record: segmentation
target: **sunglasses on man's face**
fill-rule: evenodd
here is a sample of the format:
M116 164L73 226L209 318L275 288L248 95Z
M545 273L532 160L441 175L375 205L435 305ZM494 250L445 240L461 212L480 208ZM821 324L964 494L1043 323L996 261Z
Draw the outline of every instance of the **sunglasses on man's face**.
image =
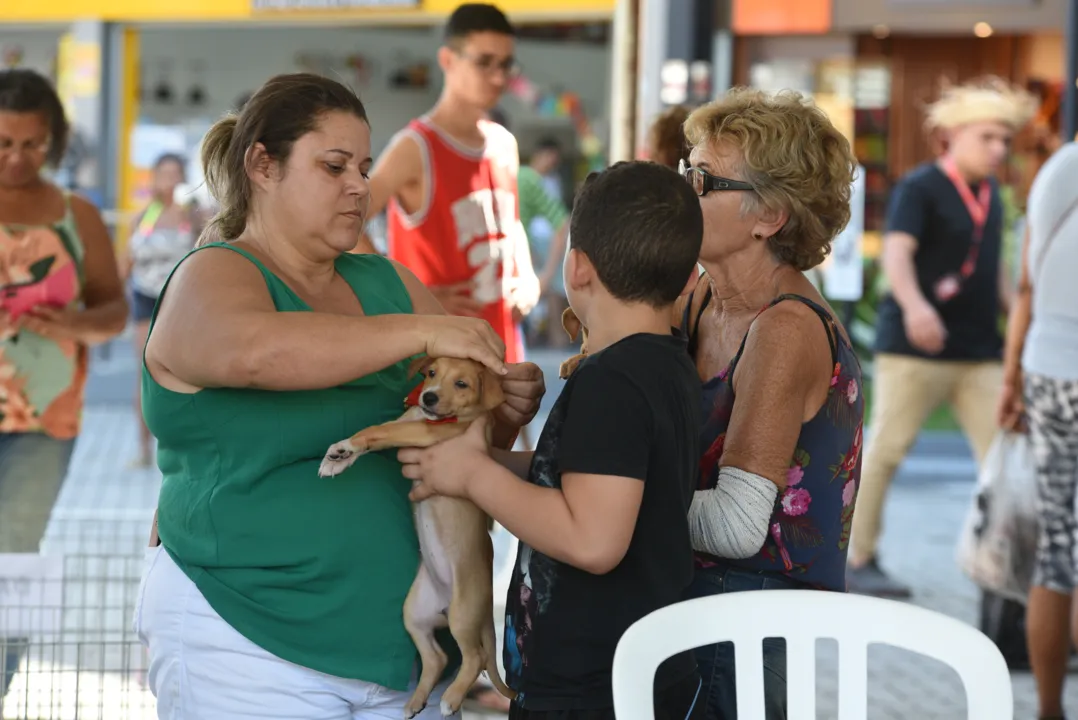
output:
M697 195L703 196L712 191L753 191L756 189L749 183L712 175L698 168L690 166L682 159L679 164L678 171L693 188Z

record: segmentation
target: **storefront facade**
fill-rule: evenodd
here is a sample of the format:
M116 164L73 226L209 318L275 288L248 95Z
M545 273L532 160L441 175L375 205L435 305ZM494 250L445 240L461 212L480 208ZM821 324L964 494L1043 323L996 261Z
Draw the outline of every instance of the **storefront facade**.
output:
M429 109L441 86L435 57L443 21L460 0L117 0L17 0L0 5L0 45L16 46L34 28L34 69L54 75L73 117L81 144L89 149L94 161L83 163L76 185L119 219L144 204L150 164L161 151L176 151L191 157L192 186L198 187L197 143L210 124L273 73L306 70L341 77L355 88L370 108L376 154L407 120ZM607 36L617 0L502 0L499 4L523 30L517 51L526 73L503 103L525 150L541 136L552 135L574 146L583 133L591 150L600 141L605 147L610 98L610 44ZM556 24L555 32L530 32L534 24ZM52 43L55 60L46 62L48 44ZM558 32L571 24L583 32ZM122 222L117 223L117 236L124 236Z
M866 254L876 252L890 190L895 180L918 164L932 158L937 150L923 131L923 105L936 97L942 81L963 82L989 73L1028 87L1042 98L1042 111L1033 127L1017 139L1006 178L1021 206L1029 181L1060 135L1059 108L1065 72L1063 27L1066 15L1065 0L995 0L956 9L953 3L919 0L913 13L913 0L831 0L831 23L809 29L795 11L796 0L789 0L786 16L775 11L752 26L742 26L734 44L733 82L773 90L790 87L813 95L852 141L866 175L865 222ZM754 0L735 0L735 18L737 4L755 5ZM786 0L767 0L777 7Z

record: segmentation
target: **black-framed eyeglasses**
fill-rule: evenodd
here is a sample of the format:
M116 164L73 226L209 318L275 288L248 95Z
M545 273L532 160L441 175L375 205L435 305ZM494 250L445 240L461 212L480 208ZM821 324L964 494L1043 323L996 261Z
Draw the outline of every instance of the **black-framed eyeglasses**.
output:
M754 186L746 182L712 175L698 168L690 166L682 159L679 163L678 171L693 188L697 195L703 196L712 191L755 191Z
M518 77L522 71L522 67L518 61L512 57L499 61L494 57L490 55L483 55L476 57L462 51L457 51L458 55L466 59L470 62L482 72L488 74L496 71L504 73L508 78L512 79Z

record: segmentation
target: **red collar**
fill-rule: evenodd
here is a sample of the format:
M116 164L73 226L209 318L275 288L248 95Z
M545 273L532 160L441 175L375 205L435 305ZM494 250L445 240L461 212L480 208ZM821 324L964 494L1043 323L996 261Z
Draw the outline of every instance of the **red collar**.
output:
M405 404L406 408L419 407L423 384L419 383L406 397ZM429 424L450 424L458 421L455 416L445 418L435 419L424 418L424 421Z

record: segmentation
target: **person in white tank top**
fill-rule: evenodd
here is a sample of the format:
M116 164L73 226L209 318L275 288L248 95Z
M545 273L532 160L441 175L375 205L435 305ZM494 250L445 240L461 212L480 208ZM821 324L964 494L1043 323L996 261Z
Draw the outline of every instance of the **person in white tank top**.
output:
M128 241L122 269L129 287L131 317L134 327L133 347L140 363L156 301L171 271L194 247L204 224L204 215L198 206L180 192L180 188L186 181L186 159L171 153L164 153L154 163L152 179L152 200L137 217L134 229ZM139 455L130 462L131 468L148 468L154 466L153 439L141 415L140 380L136 380L135 412L139 425Z
M1059 149L1037 173L1028 201L1028 217L1018 294L1009 319L1004 361L1005 381L999 404L998 420L1002 429L1021 429L1027 425L1036 460L1039 540L1027 614L1028 645L1039 698L1039 718L1063 718L1062 695L1072 639L1078 643L1078 625L1071 627L1070 618L1078 596L1075 591L1078 561L1075 550L1078 522L1075 505L1078 482L1078 284L1075 280L1078 259L1078 147L1073 141Z

